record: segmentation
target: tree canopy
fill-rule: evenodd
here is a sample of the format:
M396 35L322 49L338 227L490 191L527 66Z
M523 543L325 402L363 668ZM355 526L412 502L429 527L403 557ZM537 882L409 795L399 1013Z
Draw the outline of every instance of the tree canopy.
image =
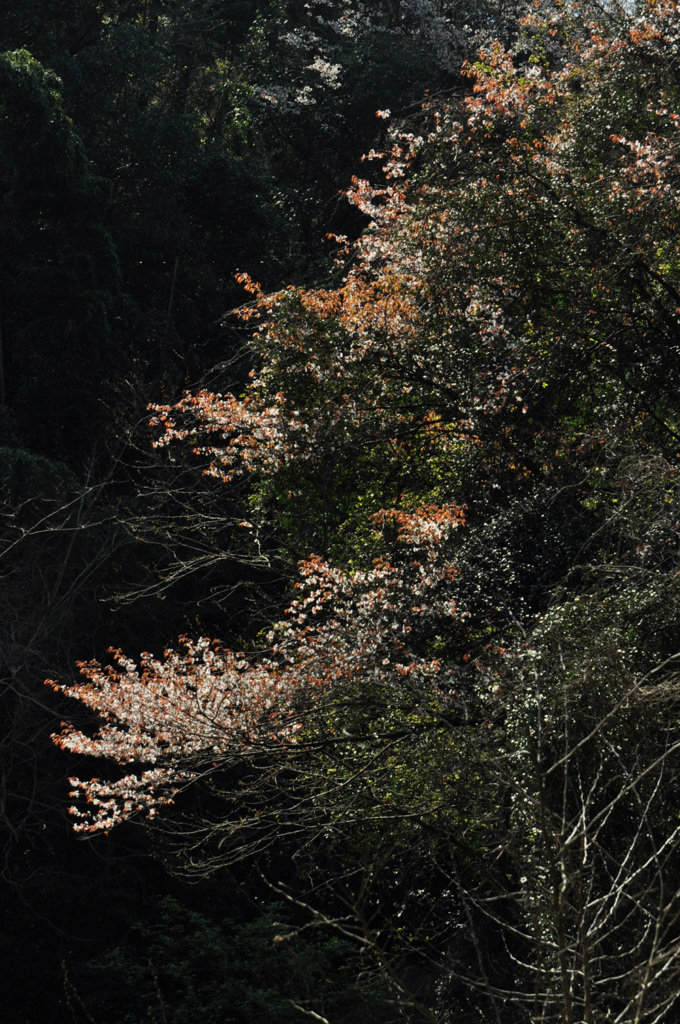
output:
M152 408L156 450L172 464L195 463L230 498L233 556L291 580L271 627L235 650L201 636L139 663L115 650L113 665L88 660L74 686L51 684L95 713L100 726L66 723L56 742L70 752L106 759L121 770L87 782L74 777L76 829L94 832L176 801L162 816L190 871L204 872L284 845L297 869L295 883L268 882L308 920L304 927L331 927L369 953L405 1015L423 1019L655 1022L672 1018L678 997L677 659L677 409L680 308L677 5L650 1L633 8L557 4L530 9L511 38L488 40L462 67L469 91L426 99L409 120L382 111L384 152L370 152L370 180L356 178L346 197L368 224L357 240L333 233L336 259L329 286L262 287L244 270L238 277L250 296L237 315L253 328L250 378L231 392L204 388ZM322 105L314 90L338 88L343 19L325 30L305 84L271 86L269 104ZM183 791L206 793L198 811ZM378 13L370 32L386 30Z
M678 502L680 332L678 5L670 0L448 4L425 0L231 0L66 0L54 5L18 0L0 10L0 878L8 1024L271 1022L485 1024L662 1024L677 1013L679 963Z

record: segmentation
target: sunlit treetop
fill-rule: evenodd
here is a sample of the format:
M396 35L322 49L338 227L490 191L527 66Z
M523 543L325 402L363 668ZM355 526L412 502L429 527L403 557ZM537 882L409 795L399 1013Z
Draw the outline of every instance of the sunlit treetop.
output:
M510 486L573 484L563 453L585 451L602 422L651 423L677 443L669 411L680 384L680 194L676 154L680 103L677 5L651 2L638 10L587 22L577 7L557 5L547 20L540 9L525 23L528 57L491 43L466 70L474 90L464 102L425 105L421 134L395 129L381 187L356 179L348 195L372 220L359 242L343 246L341 282L333 288L289 288L268 296L244 274L241 279L252 299L240 313L254 328L255 369L242 395L199 392L152 411L160 447L199 453L208 472L232 490L270 483L270 522L289 496L291 473L318 474L324 486L342 471L342 488L360 493L368 457L373 480L413 466L423 480L424 501L396 492L393 507L374 503L366 531L371 553L350 568L323 558L310 531L300 570L299 594L270 634L266 655L234 654L202 640L158 660L145 655L140 667L118 654L115 667L82 666L85 681L62 689L95 712L103 724L93 737L68 723L57 742L70 750L135 768L120 781L73 782L90 807L76 812L80 830L104 828L143 809L150 812L207 769L267 744L296 742L301 711L335 687L404 687L450 700L457 667L440 653L453 629L463 629L466 609L458 607L459 562L454 544L466 497L457 467L469 451ZM558 39L562 60L546 58L545 38ZM303 486L297 499L303 520L307 500ZM251 532L258 505L241 526Z

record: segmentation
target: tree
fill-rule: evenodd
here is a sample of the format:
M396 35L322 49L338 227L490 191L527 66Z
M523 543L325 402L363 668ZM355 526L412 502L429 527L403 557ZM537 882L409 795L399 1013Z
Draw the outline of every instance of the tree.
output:
M61 80L24 50L0 54L0 77L2 82L0 185L0 237L2 244L0 307L3 340L0 346L3 386L0 402L13 411L23 432L42 453L52 457L91 456L81 445L89 423L103 425L102 405L94 401L90 391L104 362L113 372L122 365L112 325L120 308L120 280L116 255L105 221L111 198L109 181L94 173L77 131L63 108ZM37 404L43 410L39 423L32 411Z
M365 982L352 984L352 966L360 970L357 951L349 941L335 936L311 935L305 943L288 943L281 934L276 945L271 942L275 929L291 930L291 909L278 903L268 907L264 915L253 917L253 902L245 913L242 906L221 920L212 911L209 915L188 909L172 896L158 900L149 922L133 929L119 947L87 964L71 982L74 993L91 1014L105 1015L107 1020L123 1021L132 1016L151 1019L160 1012L174 1024L191 1020L201 1024L216 1024L227 1019L234 1024L249 1024L255 1018L263 1024L288 1024L300 1020L301 1012L352 1024L362 1012L377 1022L394 1019L385 989Z
M98 733L67 724L56 742L75 753L108 758L128 775L72 783L90 805L75 811L78 829L97 830L172 801L187 784L205 780L212 794L230 786L231 814L200 824L184 839L192 858L204 833L220 864L285 841L302 843L313 892L328 891L320 907L294 887L275 885L277 892L372 953L409 1012L443 1023L456 999L470 1020L657 1022L670 1017L678 997L678 830L672 799L677 782L676 673L676 484L679 271L674 141L680 109L674 55L679 11L668 1L635 11L560 9L528 15L516 55L494 42L467 71L475 92L462 103L426 108L424 134L395 133L382 185L356 181L349 197L372 222L364 236L342 254L344 277L334 288L290 288L269 296L243 274L254 300L240 314L256 321L256 369L241 395L200 392L153 411L161 448L196 453L231 495L243 491L243 544L262 546L284 566L300 558L298 593L259 651L235 654L203 639L137 665L118 653L116 665L84 664L85 681L62 689L98 715Z

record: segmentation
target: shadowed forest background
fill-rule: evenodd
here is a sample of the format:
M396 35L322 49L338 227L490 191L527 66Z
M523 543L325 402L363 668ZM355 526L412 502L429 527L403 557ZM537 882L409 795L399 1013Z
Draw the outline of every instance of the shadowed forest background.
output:
M6 1024L268 1024L412 1021L590 1024L671 1021L680 988L678 500L680 345L680 15L674 3L609 4L324 0L304 4L231 0L17 0L0 11L0 944ZM95 809L78 811L87 840L73 833L72 788ZM68 779L103 775L102 790Z

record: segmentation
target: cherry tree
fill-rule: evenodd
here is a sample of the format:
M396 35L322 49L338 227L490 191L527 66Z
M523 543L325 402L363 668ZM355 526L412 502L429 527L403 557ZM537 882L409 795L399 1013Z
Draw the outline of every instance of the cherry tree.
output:
M532 13L523 26L536 51L524 66L496 42L467 70L475 90L462 106L427 110L431 130L418 136L395 131L382 188L357 179L348 196L373 222L364 236L338 259L352 258L341 285L331 289L289 289L267 296L245 274L241 280L254 297L240 315L255 322L253 380L242 396L201 392L154 411L160 446L189 446L208 459L207 472L231 487L244 480L253 483L252 517L240 522L246 539L288 499L297 504L304 522L310 472L329 478L343 466L340 488L356 473L350 490L396 471L417 474L421 500L397 481L391 510L380 501L386 487L376 488L358 563L342 567L312 553L318 537L306 536L299 587L313 595L293 604L271 635L272 649L264 658L230 652L203 640L156 659L145 655L139 667L119 653L114 667L82 666L86 682L64 688L105 722L94 739L68 725L58 742L76 752L154 768L115 782L75 783L97 810L79 821L81 828L104 827L141 809L153 810L223 753L296 735L295 705L334 682L374 675L417 680L436 692L451 666L434 656L438 631L422 624L454 619L460 560L446 547L446 536L460 521L460 473L473 460L521 487L568 484L583 460L562 458L575 445L560 428L567 408L588 429L587 402L627 421L645 416L675 438L668 415L650 404L653 390L664 402L675 378L677 199L673 145L679 115L673 67L678 12L672 2L584 25L582 13L562 7L548 19ZM558 40L570 59L552 66L540 56L546 40ZM376 554L374 537L392 532L400 557ZM372 461L363 476L355 470L368 451ZM643 346L646 356L640 366L628 358ZM619 96L629 97L624 110L613 105ZM641 74L646 89L631 90Z
M680 302L677 5L667 0L631 11L561 6L528 14L516 52L492 41L465 70L473 91L463 100L424 106L420 133L394 128L380 185L357 179L348 194L371 224L356 245L338 238L338 283L328 288L289 288L269 295L243 274L251 299L239 312L254 328L251 382L241 394L199 392L152 411L160 450L196 454L229 494L243 493L243 544L265 544L282 565L299 560L295 596L259 651L232 652L203 638L138 664L115 652L113 666L82 665L84 682L56 687L94 711L101 725L94 735L67 722L56 742L72 752L117 763L125 777L74 782L76 828L93 831L170 802L181 789L228 765L270 757L272 794L291 750L310 756L296 779L288 821L319 852L330 835L342 864L332 879L344 912L334 917L305 904L314 922L336 927L372 952L408 1004L428 1020L448 1021L450 994L483 993L498 1022L507 1003L526 1021L662 1021L677 1002L678 828L663 793L677 778L676 653L664 609L678 606L674 471L677 443ZM422 998L404 980L417 957L439 975ZM416 899L397 858L428 880ZM509 599L533 586L533 606ZM612 579L625 581L626 597L614 595ZM280 807L266 819L276 834ZM375 698L362 719L362 694ZM221 833L244 828L239 815Z

